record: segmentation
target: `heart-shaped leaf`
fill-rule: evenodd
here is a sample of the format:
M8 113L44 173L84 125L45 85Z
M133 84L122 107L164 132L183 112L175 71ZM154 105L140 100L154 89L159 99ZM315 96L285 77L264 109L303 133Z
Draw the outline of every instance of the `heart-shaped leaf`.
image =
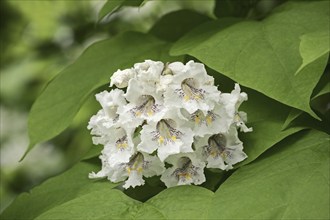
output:
M309 34L321 33L329 31L330 20L329 9L329 2L325 1L314 1L310 2L290 2L281 6L275 10L273 14L262 21L248 21L240 22L227 28L216 28L214 23L206 23L198 27L176 42L170 52L175 55L188 54L194 56L210 67L245 86L252 88L272 98L285 104L302 110L317 118L317 115L310 109L310 97L326 66L328 57L328 53L321 54L317 53L320 56L315 56L307 62L303 61L300 54L300 37ZM303 42L304 48L317 44L321 48L325 41L319 41L309 40ZM295 74L302 64L304 67L296 76Z

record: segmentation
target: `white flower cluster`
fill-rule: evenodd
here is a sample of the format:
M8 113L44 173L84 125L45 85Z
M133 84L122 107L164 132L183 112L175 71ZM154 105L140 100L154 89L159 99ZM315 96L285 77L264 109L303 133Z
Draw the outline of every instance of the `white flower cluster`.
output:
M125 181L124 188L134 187L145 184L143 177L150 177L158 174L167 187L179 185L201 184L205 181L204 168L216 168L224 170L231 169L233 165L245 159L247 155L243 152L243 144L238 138L237 128L244 132L253 130L245 125L246 113L238 111L240 104L247 99L247 93L241 93L238 83L231 93L221 93L214 84L214 78L208 75L203 64L190 61L185 64L178 62L164 64L158 61L147 60L142 63L138 63L132 68L115 72L111 78L110 86L115 85L117 88L110 91L104 91L96 95L96 99L100 102L102 109L90 119L88 128L93 136L93 143L105 145L100 157L102 161L102 169L97 173L90 173L89 178L101 178L106 177L113 182ZM118 88L126 88L126 93L122 90Z

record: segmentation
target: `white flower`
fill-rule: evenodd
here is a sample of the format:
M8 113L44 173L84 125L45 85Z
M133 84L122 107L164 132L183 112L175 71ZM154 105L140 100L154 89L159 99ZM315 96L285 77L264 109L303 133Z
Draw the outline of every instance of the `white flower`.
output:
M226 93L222 93L220 96L220 101L226 110L227 113L229 118L231 118L232 122L233 123L238 127L240 127L240 130L246 132L251 132L253 128L249 128L245 125L244 121L245 122L247 118L246 113L242 112L238 112L238 109L242 102L247 100L248 99L247 94L243 92L241 94L241 90L239 84L235 84L235 88L234 89L230 94Z
M117 88L124 88L128 86L128 84L129 80L135 77L136 73L134 70L135 69L129 69L121 70L119 69L113 74L110 80L110 87L113 87L111 86L116 85Z
M104 111L108 117L114 120L117 120L119 115L118 116L117 110L118 112L118 108L120 108L127 103L124 97L124 93L123 91L118 89L114 89L109 92L108 91L104 91L97 94L96 95L96 99L101 105Z
M162 93L164 93L171 84L173 81L174 75L179 74L181 74L185 68L185 65L181 62L175 62L171 63L166 63L160 77L159 81L156 82L156 91Z
M133 137L133 130L126 131L128 130L121 128L115 128L110 131L108 135L108 140L104 147L102 153L108 156L110 165L114 165L120 163L124 163L129 161L130 157L135 153L135 147L132 139Z
M178 62L169 63L165 64L159 61L145 60L144 62L135 64L132 69L119 70L112 75L110 85L125 89L126 93L116 88L110 92L105 91L96 95L96 99L100 102L102 109L90 119L88 128L93 136L93 143L105 145L100 157L102 164L102 168L98 173L91 172L89 178L99 178L106 177L113 183L124 181L123 188L139 186L145 183L144 177L149 177L162 174L161 179L168 188L178 185L202 184L205 180L204 167L226 170L232 169L234 165L248 157L243 151L243 144L238 138L238 127L241 131L248 132L253 130L245 125L247 118L246 113L238 110L242 102L247 100L247 94L242 91L237 83L232 93L220 93L214 83L214 78L208 75L203 64L190 61L185 64ZM164 162L168 163L169 167L165 171Z
M160 94L163 94L172 82L173 80L173 75L161 75L159 80L160 81L156 82L156 92Z
M108 160L102 154L100 157L102 160L102 170L95 174L93 171L89 176L89 178L99 178L108 177L109 180L113 182L119 182L123 181L127 179L127 180L123 186L126 189L130 187L134 188L137 186L144 185L145 182L142 176L149 177L162 174L164 171L164 164L160 162L160 161L156 156L152 156L142 153L138 152L130 158L129 162L125 163L116 164L115 166L111 166Z
M253 127L249 128L245 125L245 123L247 120L247 114L245 112L241 111L237 112L234 118L234 124L241 129L239 130L245 132L249 132L253 131Z
M120 123L127 126L134 127L141 125L144 120L151 121L157 121L161 119L166 112L166 110L163 104L163 99L160 95L156 93L155 88L150 86L149 84L145 84L140 82L136 79L132 79L129 83L128 89L125 95L126 99L130 102L124 106L123 111L120 117Z
M196 136L200 136L202 137L207 134L212 134L226 132L228 131L230 124L231 126L232 121L227 115L223 106L219 104L216 104L213 110L209 110L206 114L204 113L200 110L195 111L194 113L190 114L186 110L182 109L182 114L187 120L187 126L192 128L193 132Z
M192 184L199 185L206 181L205 177L204 172L205 163L198 158L197 158L195 154L191 153L185 153L187 154L182 154L171 156L165 161L169 163L174 165L165 171L161 177L161 179L167 187L171 187L179 185L190 185Z
M173 75L177 74L182 73L182 71L185 67L185 65L183 63L179 62L174 62L172 63L166 63L162 72L160 76L159 81L156 82L156 91L160 93L164 93L173 81L174 76Z
M195 145L199 154L203 156L207 161L207 168L218 168L224 170L228 170L234 168L231 166L243 160L248 157L243 151L243 146L242 142L238 139L236 127L232 125L228 132L229 133L222 133L210 135L207 135L202 138L196 138Z
M142 127L141 136L141 143L137 147L138 150L148 153L151 153L157 150L157 154L161 161L163 161L170 155L176 154L182 152L194 152L191 146L193 141L193 134L191 129L186 127L182 127L179 118L172 116L175 114L172 112L168 112L166 116L171 116L169 117L165 117L157 122L151 122L147 124Z
M124 91L117 89L115 89L109 92L104 91L96 95L96 100L101 104L102 108L96 115L92 116L90 120L87 128L91 130L91 134L94 135L93 140L93 144L101 144L105 145L109 138L108 136L112 127L118 127L117 123L119 118L118 112L126 103L124 96Z
M172 75L175 75L180 74L184 72L186 68L184 64L181 62L173 62L171 63L170 63L167 65L168 69Z
M89 173L88 177L91 179L99 178L103 178L109 176L107 175L113 171L111 170L113 170L108 162L108 159L106 155L101 154L99 157L101 159L102 165L102 169L98 172L97 173L93 172Z
M103 109L100 109L96 115L92 116L87 127L87 128L91 130L91 134L93 135L92 140L93 140L93 144L97 145L100 144L104 145L107 143L108 137L109 132L114 123L113 124L113 119L109 118L105 113Z
M164 68L164 64L163 63L159 61L145 60L146 61L142 63L138 63L134 64L134 68L137 73L137 79L140 81L148 82L155 83L153 82L158 82L161 74Z
M192 62L194 61L190 61L182 68L179 64L173 72L177 74L175 74L171 84L164 94L165 100L165 105L170 107L184 108L191 114L199 110L203 111L205 113L208 111L213 109L216 102L218 102L220 93L216 87L212 85L213 81L213 77L207 75L204 65L197 63Z

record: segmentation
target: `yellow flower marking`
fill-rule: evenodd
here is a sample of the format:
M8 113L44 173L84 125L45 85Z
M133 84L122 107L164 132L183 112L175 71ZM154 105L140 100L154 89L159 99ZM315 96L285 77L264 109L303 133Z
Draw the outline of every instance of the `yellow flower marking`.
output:
M207 125L211 125L213 121L213 118L210 116L208 116L207 115L206 120Z
M190 96L188 95L184 95L184 101L186 101L186 102L190 100Z
M200 124L201 120L199 116L197 114L195 117L195 124Z
M138 167L137 170L138 173L142 173L143 169L142 167Z
M185 179L191 179L191 175L192 174L188 173L182 172L184 173L179 173L178 175L181 179L183 177Z
M117 140L115 146L116 144L117 149L124 149L128 147L128 144L127 135L124 135L124 136L120 138Z
M163 144L165 140L163 136L159 136L158 140L159 144Z
M131 159L127 164L126 170L128 173L129 174L133 171L137 171L139 174L143 172L143 167L144 159L142 154L140 153L137 154L131 158Z
M116 144L117 148L125 148L129 145L125 142L124 143L120 143Z
M133 112L135 116L135 117L139 117L143 114L149 116L149 117L153 115L154 115L155 111L155 99L150 95L142 95L140 98L140 104L133 108Z
M210 154L213 158L217 157L218 153L217 151L213 150L211 150Z
M208 143L207 150L208 154L214 158L220 156L225 159L228 155L228 153L226 150L226 139L224 135L222 134L215 134L217 135L213 135L209 138Z
M142 113L140 111L136 111L135 114L137 117L140 117Z
M186 79L182 82L181 87L182 91L183 91L184 95L183 97L184 101L195 100L200 100L204 98L203 94L202 94L201 90L200 90L196 88L196 84L194 80L195 79L189 78L187 79Z
M151 116L155 113L151 110L149 110L147 113L148 116Z
M163 144L166 145L169 143L173 143L180 139L182 134L180 131L175 129L176 125L176 123L174 120L170 119L162 119L157 123L156 128L155 135L156 133L156 140L157 140L159 144Z
M176 141L177 138L174 134L172 137L171 135L171 140Z

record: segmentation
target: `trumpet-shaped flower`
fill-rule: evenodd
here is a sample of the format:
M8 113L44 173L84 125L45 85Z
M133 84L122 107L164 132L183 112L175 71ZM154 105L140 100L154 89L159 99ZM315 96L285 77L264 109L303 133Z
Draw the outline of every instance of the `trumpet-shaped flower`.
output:
M247 100L248 99L247 94L243 92L241 94L241 90L239 84L235 84L235 88L234 89L230 94L226 93L222 93L220 96L220 102L224 107L225 108L228 115L228 119L229 117L235 125L240 128L241 131L247 132L251 132L253 128L248 128L245 124L245 122L247 118L246 113L242 112L238 112L238 109L242 102Z
M138 152L133 155L127 163L123 163L117 164L113 166L110 165L109 160L105 155L101 155L100 157L102 161L102 170L95 174L94 172L90 173L89 178L100 178L107 177L110 181L115 182L120 182L126 180L125 184L122 186L126 189L130 187L134 188L137 186L144 185L145 182L142 176L149 177L156 175L160 175L165 171L164 165L156 156L152 156L142 153Z
M114 84L117 88L126 88L128 85L129 80L135 77L136 73L134 69L130 68L132 69L118 70L112 75L112 76L110 80L110 86L111 88Z
M165 105L178 108L184 108L191 114L199 110L203 111L205 114L208 111L213 109L216 102L218 102L220 93L215 85L210 85L214 82L213 77L207 75L204 65L199 64L189 61L180 71L180 65L174 72L176 73L173 77L172 83L169 87L164 93L165 101Z
M184 109L181 111L183 116L186 118L187 122L187 126L192 128L193 132L196 136L203 136L207 134L211 134L218 133L227 132L232 122L227 116L227 115L223 106L219 104L215 105L215 106L213 110L209 110L205 115L202 110L198 110L191 114L185 110Z
M227 133L222 133L204 136L203 138L199 138L195 141L195 145L199 154L203 156L206 159L208 168L218 168L224 170L228 170L233 168L232 164L233 165L247 158L247 155L243 151L243 146L242 142L238 139L236 127L232 125Z
M137 73L137 79L140 81L152 83L158 82L161 74L164 68L164 64L163 63L159 61L145 60L146 61L142 63L138 63L134 65L134 68Z
M102 166L101 170L96 173L94 172L89 173L88 177L91 179L102 178L110 176L108 175L113 175L115 170L110 165L108 156L104 154L102 154L98 157L101 159ZM121 180L118 180L122 177L118 176L117 178L118 182L121 181L122 181L125 179L123 176Z
M127 103L123 96L124 94L123 90L115 89L109 92L104 91L96 95L96 98L102 106L102 109L98 111L98 113L91 118L89 122L88 129L91 129L91 134L94 135L93 140L93 144L101 144L105 145L109 139L109 134L112 127L118 127L117 123L119 118L117 111L121 111L120 109Z
M111 128L114 124L114 120L108 117L105 113L103 109L100 109L96 115L92 116L87 127L90 131L91 129L91 134L93 135L92 140L93 140L93 144L97 145L100 144L105 145L109 139L108 135L111 129Z
M161 96L155 92L155 88L151 87L147 84L143 84L136 79L132 79L129 84L127 92L125 95L126 99L130 102L124 106L123 111L120 118L120 123L131 127L135 127L141 125L144 120L148 121L157 121L161 119L166 112L166 110L163 104L163 100Z
M124 93L123 91L118 89L114 89L109 92L107 91L100 92L99 94L96 94L96 99L101 105L104 111L108 117L114 120L117 120L119 115L118 114L117 112L119 108L120 108L127 103L124 97Z
M181 127L179 118L170 117L172 118L164 118L157 122L151 122L143 126L141 133L141 143L137 147L138 150L148 153L151 153L157 150L157 154L161 161L163 161L170 155L176 154L182 152L193 152L193 149L191 147L193 140L193 134L191 129L186 127Z
M103 154L108 155L109 159L109 163L112 165L116 165L115 164L128 162L130 157L136 152L135 147L132 139L133 137L133 131L131 130L127 131L127 129L119 128L115 128L110 131L108 135L108 141L105 146L102 152Z
M206 181L204 171L205 163L201 159L197 158L195 154L191 153L186 153L184 154L180 154L169 157L166 161L167 162L173 165L173 166L169 168L165 171L161 177L161 179L167 187L171 187L179 185L192 185L190 184L199 185Z

